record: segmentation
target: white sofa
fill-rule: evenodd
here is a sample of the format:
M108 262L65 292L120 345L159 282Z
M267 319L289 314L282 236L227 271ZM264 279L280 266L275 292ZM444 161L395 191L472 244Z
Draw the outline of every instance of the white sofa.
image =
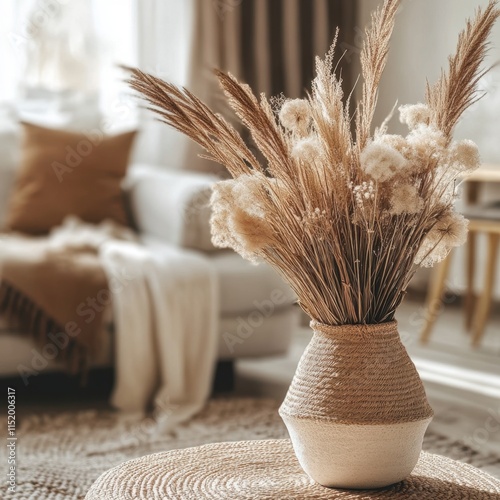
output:
M298 324L300 314L291 291L274 270L264 264L256 266L249 263L233 252L216 250L211 246L208 221L209 213L207 198L211 185L216 181L215 177L138 165L133 165L125 184L125 188L132 215L139 231L143 237L157 240L166 244L189 247L191 251L202 251L212 262L219 274L220 292L220 325L219 360L230 360L243 357L272 356L286 352L292 334ZM16 376L27 369L35 372L61 370L65 368L61 363L47 360L37 354L38 350L29 336L15 329L0 317L0 377ZM6 199L14 177L14 168L0 168L0 225L4 216ZM112 366L113 356L112 328L106 328L107 342L98 359L94 361L95 366Z

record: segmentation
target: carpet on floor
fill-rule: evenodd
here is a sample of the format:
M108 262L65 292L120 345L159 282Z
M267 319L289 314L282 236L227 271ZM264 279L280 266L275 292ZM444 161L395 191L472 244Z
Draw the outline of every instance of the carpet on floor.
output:
M19 423L17 447L17 490L15 494L7 492L2 498L8 500L81 500L100 474L124 461L148 454L218 442L263 439L277 439L287 437L287 432L277 412L278 403L270 400L242 398L212 399L204 410L189 422L178 427L175 432L167 433L162 432L163 418L156 419L117 413L110 411L84 411L34 415L27 416ZM483 454L464 445L433 433L427 433L424 444L424 450L466 462L480 468L485 468L500 463L500 457ZM5 479L7 459L5 447L1 447L1 474Z

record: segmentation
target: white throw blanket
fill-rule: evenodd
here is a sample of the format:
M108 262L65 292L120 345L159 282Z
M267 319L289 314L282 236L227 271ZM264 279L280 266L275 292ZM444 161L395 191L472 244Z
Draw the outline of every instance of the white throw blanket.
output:
M218 294L217 277L208 260L199 254L153 241L144 241L144 246L122 241L110 241L100 247L100 254L108 279L113 298L113 313L115 325L115 361L116 379L112 402L117 408L128 411L143 411L153 400L159 416L163 416L165 425L169 429L198 412L209 397L216 358L218 326ZM125 276L126 280L115 280L115 276Z
M51 232L51 245L57 249L94 250L98 253L106 274L112 297L113 315L115 330L115 385L111 404L124 411L143 412L153 403L158 416L168 429L189 418L202 408L210 393L217 352L219 303L217 275L209 260L201 254L151 239L146 239L139 243L136 235L129 230L110 222L94 225L86 224L74 217L68 217L60 227Z

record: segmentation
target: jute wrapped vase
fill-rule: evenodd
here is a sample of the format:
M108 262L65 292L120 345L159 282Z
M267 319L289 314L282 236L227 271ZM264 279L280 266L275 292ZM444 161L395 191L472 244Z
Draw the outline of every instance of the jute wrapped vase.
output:
M315 334L302 357L293 380L279 412L288 429L296 456L305 472L314 480L326 487L365 489L384 487L402 480L410 474L418 461L425 431L434 414L428 403L422 382L400 339L396 322L373 325L326 326L313 321L311 325Z

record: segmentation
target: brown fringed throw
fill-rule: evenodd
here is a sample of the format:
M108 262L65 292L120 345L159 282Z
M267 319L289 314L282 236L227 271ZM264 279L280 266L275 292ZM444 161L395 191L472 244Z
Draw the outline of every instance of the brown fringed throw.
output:
M80 251L53 248L48 238L33 238L11 235L0 238L0 314L5 316L11 323L34 337L39 348L49 356L66 360L69 368L72 373L84 370L90 357L97 352L100 342L99 336L102 329L103 312L110 299L106 277L95 250L88 249Z

